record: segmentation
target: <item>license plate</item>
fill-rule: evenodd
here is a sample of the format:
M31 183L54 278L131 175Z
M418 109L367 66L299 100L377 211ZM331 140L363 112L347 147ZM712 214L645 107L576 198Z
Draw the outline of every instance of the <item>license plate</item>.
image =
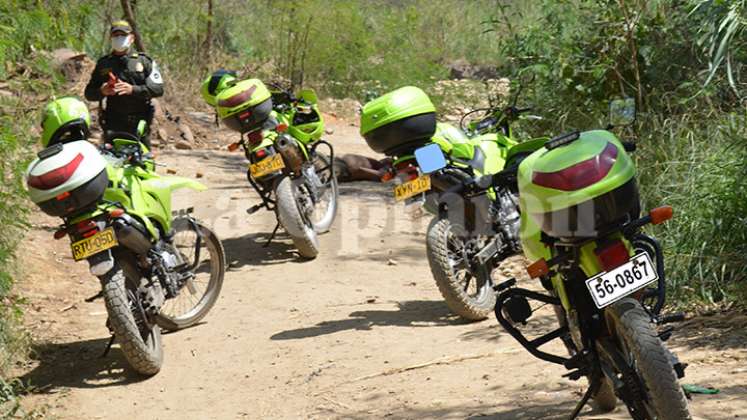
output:
M415 179L394 187L394 195L396 201L401 201L414 196L420 193L430 190L431 186L431 180L429 175L424 175Z
M279 153L255 163L249 166L251 177L258 178L273 172L283 169L285 165L281 155Z
M608 272L604 272L586 280L586 285L592 296L597 307L602 308L623 298L653 282L658 279L658 275L647 253L642 253L633 257L626 263Z
M75 242L71 246L73 257L75 261L79 261L103 251L117 246L118 244L113 228L108 228L88 238Z

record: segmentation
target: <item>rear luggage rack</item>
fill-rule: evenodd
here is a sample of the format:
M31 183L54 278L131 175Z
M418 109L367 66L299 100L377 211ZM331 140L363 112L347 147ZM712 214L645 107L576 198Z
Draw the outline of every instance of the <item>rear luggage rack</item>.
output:
M545 142L544 147L548 150L552 150L558 147L569 144L576 140L580 137L580 131L574 131L569 133L568 133L557 136Z

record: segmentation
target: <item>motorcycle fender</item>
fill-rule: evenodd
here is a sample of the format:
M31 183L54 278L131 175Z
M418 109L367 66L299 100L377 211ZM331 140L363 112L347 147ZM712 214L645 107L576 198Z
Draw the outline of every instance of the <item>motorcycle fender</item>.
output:
M274 145L274 141L276 137L277 136L272 136L266 135L260 143L255 146L251 149L251 153L256 153L258 150L266 148Z
M111 250L106 250L105 252L101 252L92 256L87 259L89 263L89 267L91 274L97 277L103 276L111 270L114 266L114 259L112 255Z
M207 187L203 184L197 181L184 177L168 176L166 177L162 177L146 180L142 182L143 186L145 190L166 190L173 191L184 188L187 188L198 191L202 191L207 190Z

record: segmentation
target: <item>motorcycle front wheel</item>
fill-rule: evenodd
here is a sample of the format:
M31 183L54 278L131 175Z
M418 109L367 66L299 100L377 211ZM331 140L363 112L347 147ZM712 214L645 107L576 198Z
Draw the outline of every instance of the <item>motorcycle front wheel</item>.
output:
M157 322L162 328L173 331L189 327L194 325L204 318L216 302L221 290L225 273L226 261L225 252L221 242L213 231L196 220L187 218L176 218L173 225L174 233L172 242L173 246L187 266L180 274L190 274L187 279L178 291L178 295L165 301L156 318ZM199 249L197 246L199 238Z
M338 203L338 185L332 164L327 156L316 152L313 159L314 167L322 185L319 196L316 199L311 222L316 233L325 233L329 231L336 215Z

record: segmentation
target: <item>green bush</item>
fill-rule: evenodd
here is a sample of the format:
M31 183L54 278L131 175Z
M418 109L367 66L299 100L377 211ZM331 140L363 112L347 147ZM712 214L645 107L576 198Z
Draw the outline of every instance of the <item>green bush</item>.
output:
M500 68L507 74L521 75L532 74L535 78L527 87L524 102L533 104L546 119L533 125L532 134L548 133L555 134L568 130L604 127L608 100L617 97L634 97L638 103L639 119L633 130L622 134L636 136L640 146L636 156L644 210L667 203L675 208L675 219L654 231L664 244L670 292L674 303L731 301L746 298L739 291L747 272L746 244L744 186L746 152L743 133L747 120L727 76L706 71L713 58L703 38L696 42L699 34L716 34L712 41L719 45L719 31L712 30L714 24L725 19L723 14L735 8L720 2L697 2L677 1L669 2L621 1L603 2L582 0L557 2L546 0L525 7L520 13L508 15L500 8L490 22L506 59ZM730 48L735 56L743 52L739 41L735 39Z

